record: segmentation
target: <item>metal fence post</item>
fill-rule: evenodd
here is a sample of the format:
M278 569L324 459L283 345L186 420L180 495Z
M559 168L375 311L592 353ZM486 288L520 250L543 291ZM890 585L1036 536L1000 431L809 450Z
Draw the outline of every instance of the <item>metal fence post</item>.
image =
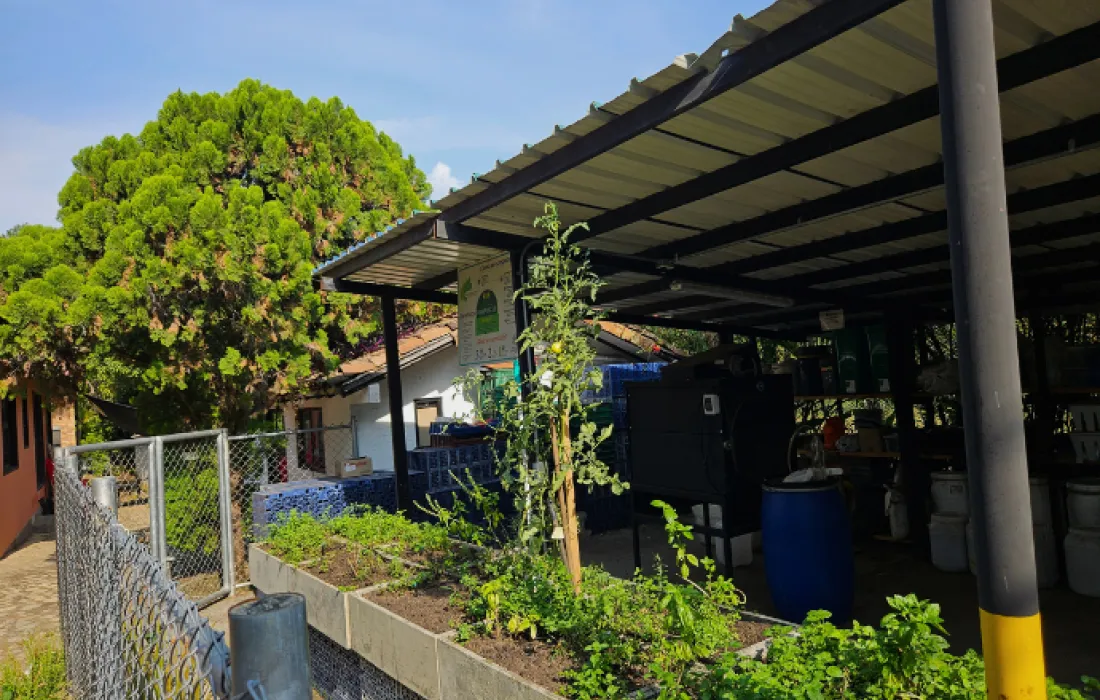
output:
M228 437L226 429L221 429L216 437L219 486L220 531L222 546L223 578L223 588L231 594L235 585L234 568L234 549L232 519L231 486L229 470L229 452Z
M308 635L306 619L306 602L302 595L294 593L278 593L235 605L228 611L232 672L232 698L245 697L258 684L270 700L310 700L311 694Z
M151 445L153 457L150 466L150 499L156 501L155 520L151 509L150 538L151 542L157 542L151 549L163 569L168 573L167 559L166 521L164 479L164 458L163 441L160 436L155 436Z
M90 486L92 497L96 503L110 511L111 515L117 518L118 512L118 504L117 481L116 477L112 476L102 476L90 480Z
M162 562L162 552L159 538L162 503L157 496L158 492L157 487L159 480L158 471L156 467L157 454L155 438L146 445L148 466L149 512L150 521L149 540L149 548L152 555L158 562Z

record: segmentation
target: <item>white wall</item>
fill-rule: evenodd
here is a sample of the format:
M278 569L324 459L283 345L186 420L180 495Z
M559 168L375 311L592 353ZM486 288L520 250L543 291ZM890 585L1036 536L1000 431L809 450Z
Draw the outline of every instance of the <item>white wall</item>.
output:
M407 449L416 448L414 399L442 397L442 415L453 417L468 416L474 408L453 385L455 379L466 372L458 366L458 347L450 346L404 369L401 373L404 424ZM367 403L367 389L349 396L350 414L355 423L359 456L371 456L374 470L393 470L393 464L387 383L384 378L380 383L380 403Z

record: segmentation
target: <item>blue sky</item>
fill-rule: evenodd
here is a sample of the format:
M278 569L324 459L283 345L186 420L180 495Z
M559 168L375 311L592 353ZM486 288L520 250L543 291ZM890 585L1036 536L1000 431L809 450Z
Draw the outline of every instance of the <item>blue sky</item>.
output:
M98 142L104 135L139 131L173 90L225 92L249 76L306 97L339 97L410 151L438 188L456 185L549 134L555 124L576 121L592 100L605 101L624 91L631 77L648 77L684 52L701 52L726 30L735 14L751 15L767 3L763 0L559 0L416 0L352 2L286 2L282 0L179 0L175 2L0 0L0 149L0 232L20 222L51 223L56 219L56 194L71 172L71 157L83 146Z

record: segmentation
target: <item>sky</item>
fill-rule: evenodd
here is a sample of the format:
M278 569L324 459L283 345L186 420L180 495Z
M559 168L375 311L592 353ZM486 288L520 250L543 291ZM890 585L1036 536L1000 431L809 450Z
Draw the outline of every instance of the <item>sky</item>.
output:
M0 233L19 223L55 223L58 192L72 171L71 156L109 134L136 133L154 116L166 96L174 91L227 92L246 77L255 78L303 98L336 96L399 142L431 179L437 199L451 188L549 135L555 124L567 125L583 116L592 101L605 102L627 89L630 78L650 76L686 52L701 53L728 28L735 14L749 16L765 6L766 0L405 0L346 2L264 0L86 1L0 0Z

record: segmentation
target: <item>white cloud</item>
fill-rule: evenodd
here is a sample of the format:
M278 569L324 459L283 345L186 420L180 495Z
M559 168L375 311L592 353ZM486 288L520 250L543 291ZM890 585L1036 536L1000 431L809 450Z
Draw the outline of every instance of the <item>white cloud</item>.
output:
M428 175L427 178L433 189L432 199L438 200L447 195L451 188L460 186L460 180L452 174L451 167L442 162L437 162Z

